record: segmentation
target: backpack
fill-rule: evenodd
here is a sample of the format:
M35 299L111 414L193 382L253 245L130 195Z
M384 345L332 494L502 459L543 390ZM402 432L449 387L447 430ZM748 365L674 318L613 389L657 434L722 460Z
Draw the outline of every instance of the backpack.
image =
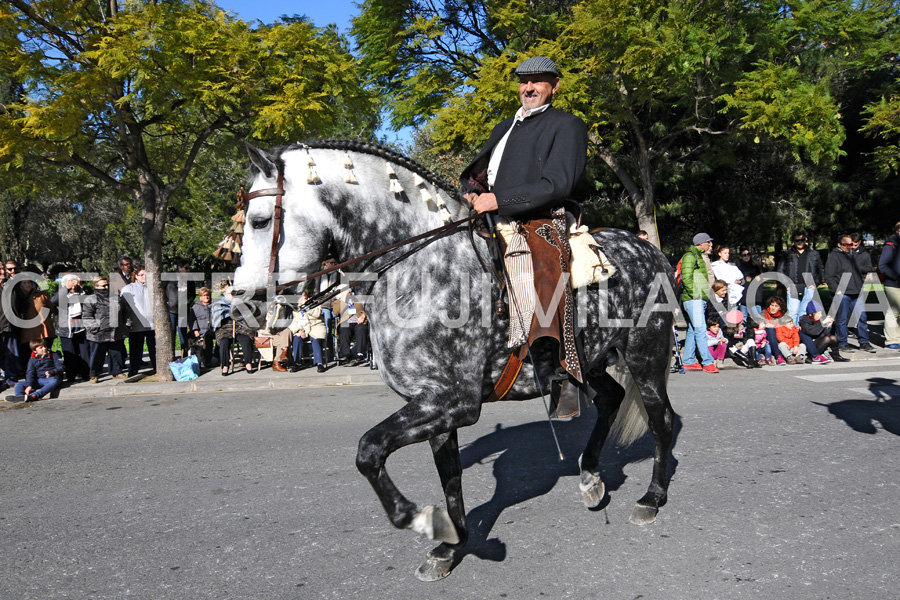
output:
M674 274L676 300L680 301L684 290L684 284L682 274L682 261L684 256L679 260L675 269ZM695 268L700 266L699 259L695 257L696 262Z
M674 291L676 296L676 300L680 301L681 296L682 297L684 286L682 275L682 264L683 256L678 262L674 272L674 283L675 281Z

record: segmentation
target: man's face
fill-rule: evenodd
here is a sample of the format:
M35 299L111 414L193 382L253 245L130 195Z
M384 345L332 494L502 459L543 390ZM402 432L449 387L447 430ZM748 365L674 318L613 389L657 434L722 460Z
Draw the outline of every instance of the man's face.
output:
M707 253L711 251L712 247L712 241L707 241L697 245L697 248L702 252Z
M80 285L80 280L78 279L68 279L66 282L65 287L66 285L67 290L71 291L75 289L76 287Z
M745 250L740 253L740 257L742 261L747 262L749 262L751 257L750 252Z
M843 237L840 242L839 245L842 250L846 252L850 252L853 248L853 243L851 237Z
M796 248L800 249L804 247L806 243L806 239L805 236L797 236L792 239Z
M560 82L559 78L551 74L535 74L533 75L523 75L519 77L519 93L522 106L527 110L539 107L549 103L553 95L558 88Z
M5 281L6 277L6 275L5 266L1 265L0 266L0 281Z
M132 265L132 261L124 260L119 263L121 271L126 274L130 274L133 268Z
M11 278L15 276L18 272L17 264L13 262L7 262L5 265L6 278Z

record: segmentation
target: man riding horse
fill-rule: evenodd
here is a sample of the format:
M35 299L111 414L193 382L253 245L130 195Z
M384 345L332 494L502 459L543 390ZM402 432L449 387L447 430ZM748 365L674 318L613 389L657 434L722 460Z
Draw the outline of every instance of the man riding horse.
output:
M504 120L494 128L486 145L470 165L463 170L460 179L465 198L477 213L495 213L499 216L497 227L506 242L506 268L509 275L510 347L514 348L543 335L558 338L561 347L560 364L577 380L582 381L574 336L574 313L570 289L567 285L561 301L557 289L562 273L568 273L571 256L568 240L568 227L564 206L585 169L587 149L587 129L583 119L552 107L552 99L559 87L561 75L555 63L549 58L538 56L526 60L517 67L521 105L514 115ZM542 302L543 308L549 309L547 297L553 298L561 308L556 331L532 326L535 302ZM539 238L557 250L542 262L536 254L542 254Z

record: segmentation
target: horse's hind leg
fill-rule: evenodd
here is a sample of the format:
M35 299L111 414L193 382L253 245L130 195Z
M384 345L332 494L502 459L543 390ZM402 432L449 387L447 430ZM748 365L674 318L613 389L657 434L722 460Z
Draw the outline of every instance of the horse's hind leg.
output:
M594 403L598 412L598 417L586 447L579 461L580 465L580 488L584 504L591 509L599 507L605 496L605 487L599 473L599 461L601 452L624 396L624 389L604 370L599 376L591 374L588 377L588 383L595 392Z
M440 477L446 500L448 513L459 539L458 543L452 544L445 542L433 549L416 571L416 576L422 581L435 581L447 576L450 572L455 550L464 546L467 542L468 532L461 482L462 468L459 450L457 431L438 436L430 441L436 467ZM435 535L439 539L445 539L439 535Z

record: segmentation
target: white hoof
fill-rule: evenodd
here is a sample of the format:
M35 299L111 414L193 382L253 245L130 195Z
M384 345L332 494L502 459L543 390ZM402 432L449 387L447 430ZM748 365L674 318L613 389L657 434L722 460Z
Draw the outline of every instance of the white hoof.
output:
M459 543L459 536L447 512L441 508L430 505L423 508L414 518L411 524L411 529L420 534L424 535L430 539L451 544L455 544Z

